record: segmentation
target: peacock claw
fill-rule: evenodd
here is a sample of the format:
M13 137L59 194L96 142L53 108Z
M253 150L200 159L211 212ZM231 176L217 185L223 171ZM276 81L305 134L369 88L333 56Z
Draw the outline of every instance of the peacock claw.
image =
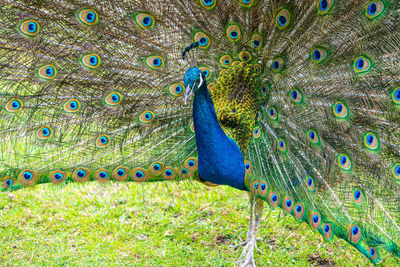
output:
M245 241L237 245L235 245L231 246L235 249L237 249L237 248L246 246L248 244L248 240ZM258 248L256 243L255 248L261 253L263 252L259 249ZM256 237L256 241L262 241L262 238L258 237L257 239Z
M257 266L255 265L254 254L254 250L256 247L256 239L252 238L254 239L249 240L249 242L245 242L243 243L247 243L244 247L239 261L240 263L240 267Z
M231 246L235 249L236 249L240 247L245 247L243 246L247 245L248 242L246 241L239 244Z

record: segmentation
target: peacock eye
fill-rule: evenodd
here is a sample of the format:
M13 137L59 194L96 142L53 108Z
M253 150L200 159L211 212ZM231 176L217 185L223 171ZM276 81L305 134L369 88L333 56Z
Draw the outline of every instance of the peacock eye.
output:
M277 27L281 30L287 28L290 24L291 19L291 15L288 9L283 9L276 15L275 19L275 23Z
M149 29L153 28L155 24L155 20L150 14L144 13L140 13L136 15L135 18L134 18L139 27L143 29Z
M375 19L382 15L385 10L385 5L383 1L370 1L366 7L365 11L365 15L370 19Z
M320 0L317 6L317 10L319 14L323 16L327 14L331 9L333 6L335 1L333 0Z
M36 35L39 33L40 27L39 23L35 20L29 19L31 20L26 20L20 23L19 28L21 34L31 37Z
M99 20L99 18L98 14L96 10L87 8L88 9L82 9L77 11L76 14L77 19L82 23L82 24L91 26L97 24Z

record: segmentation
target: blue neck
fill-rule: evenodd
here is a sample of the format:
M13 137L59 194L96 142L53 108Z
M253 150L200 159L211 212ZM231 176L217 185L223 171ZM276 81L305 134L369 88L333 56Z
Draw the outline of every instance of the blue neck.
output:
M193 106L193 115L196 141L199 159L199 175L204 179L212 183L226 185L242 190L246 190L244 183L245 170L244 165L244 159L238 145L235 141L227 137L225 133L219 124L217 118L212 99L208 91L206 82L205 81L200 89L195 94Z

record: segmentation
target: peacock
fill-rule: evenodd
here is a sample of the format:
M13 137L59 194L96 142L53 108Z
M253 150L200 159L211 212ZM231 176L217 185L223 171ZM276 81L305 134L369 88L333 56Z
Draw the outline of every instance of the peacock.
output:
M248 193L250 201L249 227L240 262L242 266L255 266L254 251L265 201L271 209L279 208L299 222L305 222L328 243L339 237L354 246L374 264L381 262L383 250L400 258L400 3L396 0L179 0L146 0L102 1L92 0L0 0L0 138L0 178L2 191L10 191L45 183L87 182L93 180L103 183L112 180L123 182L153 182L190 179L208 186L226 185Z

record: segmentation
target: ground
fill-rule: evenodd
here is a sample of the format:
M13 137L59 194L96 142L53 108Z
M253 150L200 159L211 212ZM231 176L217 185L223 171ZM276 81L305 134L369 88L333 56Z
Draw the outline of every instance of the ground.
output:
M90 182L86 184L69 184L60 186L42 185L17 191L13 193L0 193L0 265L64 265L115 266L122 265L145 266L236 266L241 250L233 247L246 239L248 220L248 209L247 194L227 187L208 188L195 182L137 184L131 183L101 185L96 182ZM256 263L260 266L272 265L277 266L372 266L366 258L345 241L337 240L331 244L324 242L319 233L312 232L308 225L298 223L290 216L285 216L279 209L272 211L266 206L261 224L259 248L262 252L255 252ZM400 265L400 261L391 256L383 258L383 265L388 266Z

